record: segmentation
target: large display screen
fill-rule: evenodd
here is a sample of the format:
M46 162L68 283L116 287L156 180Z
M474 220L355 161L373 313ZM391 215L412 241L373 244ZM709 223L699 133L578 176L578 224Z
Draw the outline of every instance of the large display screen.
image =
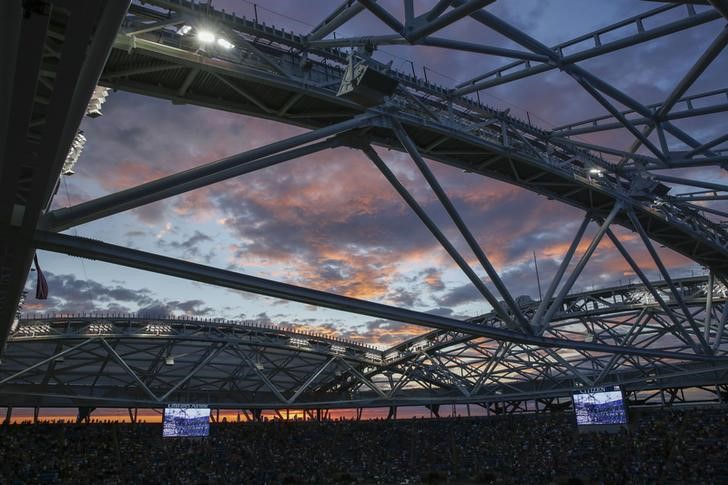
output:
M613 425L626 424L627 418L624 405L622 392L618 386L611 386L579 391L573 395L573 400L576 417L577 425Z
M163 426L163 437L204 437L209 435L209 425L210 409L197 406L190 406L181 405L177 406L170 406L164 409Z

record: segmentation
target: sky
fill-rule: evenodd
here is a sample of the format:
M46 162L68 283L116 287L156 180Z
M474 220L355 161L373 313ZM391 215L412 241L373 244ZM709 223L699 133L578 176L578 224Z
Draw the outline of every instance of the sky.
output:
M74 228L68 233L270 279L456 318L467 318L487 312L491 308L369 160L359 151L337 147ZM85 118L81 126L88 141L72 176L64 176L52 207L66 207L304 132L300 127L121 92L111 92L100 118ZM381 320L216 287L94 261L39 251L39 260L50 286L50 299L40 302L34 296L35 272L29 274L24 312L96 312L188 315L200 318L253 319L356 340L384 348L428 330L411 324ZM513 294L539 298L533 258L535 253L543 287L554 274L583 217L584 212L510 185L429 161L430 166ZM725 21L718 21L578 64L645 104L662 101L725 25ZM620 20L662 5L658 2L623 0L519 0L496 2L486 9L549 46ZM557 70L479 92L482 101L499 109L511 109L511 114L547 128L607 113L567 75ZM386 46L374 56L405 72L427 70L429 80L449 87L509 62L504 58L418 46ZM449 237L480 276L485 274L410 159L402 153L378 149L380 155ZM260 20L298 32L308 32L340 2L314 1L270 1L257 8ZM637 279L608 241L603 241L575 286L575 291L616 285ZM438 32L439 37L523 49L469 18ZM702 142L725 132L724 113L674 123ZM336 31L337 38L392 33L367 10ZM728 54L723 52L690 89L688 95L725 87ZM617 227L616 233L652 279L658 275L637 235ZM703 268L666 248L658 248L673 276L703 275ZM634 139L624 130L615 130L579 139L627 150ZM252 17L251 2L214 0L213 7ZM690 176L719 181L727 177L721 168L689 170ZM401 2L381 1L382 5L402 19ZM596 228L592 222L578 252L583 252ZM435 2L415 2L419 14ZM672 150L682 148L678 141L667 138ZM676 17L675 11L663 14L662 20Z

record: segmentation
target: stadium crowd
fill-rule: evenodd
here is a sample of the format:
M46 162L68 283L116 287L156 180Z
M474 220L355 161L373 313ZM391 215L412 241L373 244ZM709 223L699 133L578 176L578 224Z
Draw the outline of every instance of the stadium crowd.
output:
M162 438L160 424L14 424L0 428L0 484L63 483L100 484L333 483L572 483L728 483L728 411L724 408L632 412L629 428L613 433L578 432L572 413L516 415L472 418L352 421L279 421L212 424L209 438Z

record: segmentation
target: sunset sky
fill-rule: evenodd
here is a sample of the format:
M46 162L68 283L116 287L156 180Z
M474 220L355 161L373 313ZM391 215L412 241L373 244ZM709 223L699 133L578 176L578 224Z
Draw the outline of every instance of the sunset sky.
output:
M68 233L285 282L462 319L484 313L491 308L362 152L338 147L72 229ZM64 177L53 207L69 206L294 135L305 130L283 124L116 91L109 96L101 118L83 120L82 128L88 141L73 176ZM31 290L24 311L169 313L235 319L261 319L355 339L385 347L423 331L422 327L380 320L215 287L93 261L40 251L39 260L49 282L50 299L36 301ZM516 187L432 162L430 166L514 294L538 297L533 261L535 251L544 287L551 278L584 215L581 211ZM724 26L725 21L718 21L579 64L645 104L662 101ZM657 2L626 0L519 0L497 2L486 8L549 46L661 5ZM481 92L481 101L524 119L527 111L534 123L545 129L607 112L566 74L556 70ZM429 80L449 87L510 61L502 58L426 47L390 46L376 52L375 57L404 72L411 72L410 60L420 76L425 65ZM484 273L409 158L402 153L378 149L380 154L479 273ZM261 21L301 33L307 32L338 5L339 1L268 1L258 11ZM607 240L603 241L574 288L579 289L617 285L635 277ZM468 18L439 32L438 36L519 49L523 49ZM726 131L724 113L675 123L703 143ZM724 51L687 93L692 94L725 87L728 53ZM366 10L336 32L337 37L391 33L388 28ZM702 274L702 267L668 250L659 249L675 276ZM617 232L653 279L657 274L636 234L619 228ZM626 150L634 139L623 129L580 138ZM215 0L212 6L252 17L252 4L238 0ZM693 169L690 176L725 182L725 171L714 168ZM401 1L381 1L390 11L401 16ZM594 231L593 223L580 248L584 249ZM417 2L423 12L436 2ZM34 288L35 273L29 274L28 289ZM668 138L672 149L681 148L678 141Z

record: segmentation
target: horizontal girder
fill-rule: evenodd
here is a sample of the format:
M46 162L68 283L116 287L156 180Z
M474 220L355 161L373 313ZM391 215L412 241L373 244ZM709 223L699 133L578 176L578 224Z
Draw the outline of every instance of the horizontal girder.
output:
M344 407L423 404L457 402L461 403L568 396L579 380L572 375L554 372L536 379L516 378L513 369L515 360L491 371L488 380L476 388L478 376L465 373L455 379L454 369L432 363L403 370L404 379L395 373L395 385L381 376L368 377L373 366L342 355L327 356L279 346L274 340L261 336L254 339L228 333L226 338L196 338L194 329L172 337L132 331L125 334L104 333L95 329L108 325L101 320L86 324L86 332L61 332L64 322L57 320L48 323L57 333L40 338L13 338L4 357L0 378L0 406L64 406L95 405L104 407L129 406L159 407L169 402L201 402L218 407ZM648 372L626 366L612 373L598 385L620 385L626 390L654 389L664 387L708 385L725 383L728 378L728 364L683 363L678 366L667 364L651 365ZM331 389L328 383L347 379L353 386ZM434 363L453 357L443 353Z
M449 90L407 75L379 67L375 67L398 81L401 87L382 110L397 110L396 116L425 157L514 184L580 208L602 214L618 200L624 201L637 210L639 219L652 239L722 274L728 270L728 235L724 229L686 206L662 199L650 187L650 174L622 173L573 141L551 137L549 132L487 107L467 97L453 97ZM243 60L235 56L207 56L192 51L194 45L165 30L132 36L120 34L101 81L108 86L148 95L271 119L310 128L332 125L360 115L366 109L336 95L347 57L334 47L308 50L304 37L294 35L244 19L200 8L187 2L157 2L163 7L219 22L239 33L242 50L253 43ZM385 123L377 122L364 136L374 143L401 150ZM307 56L305 71L301 66L305 55L289 51L293 47L326 59L328 64ZM615 221L633 230L631 221L621 213ZM592 176L589 169L594 166L601 167L606 176ZM153 14L133 8L131 19ZM636 156L651 164L660 163L655 157ZM53 228L52 213L45 226ZM254 41L265 38L265 44ZM375 108L374 114L384 114Z
M507 329L483 326L473 323L334 294L247 275L101 242L80 237L37 231L33 245L41 249L108 262L215 285L318 306L396 321L484 336L496 339L546 347L570 348L612 353L618 353L693 360L721 360L710 355L674 352L599 344L527 334Z

